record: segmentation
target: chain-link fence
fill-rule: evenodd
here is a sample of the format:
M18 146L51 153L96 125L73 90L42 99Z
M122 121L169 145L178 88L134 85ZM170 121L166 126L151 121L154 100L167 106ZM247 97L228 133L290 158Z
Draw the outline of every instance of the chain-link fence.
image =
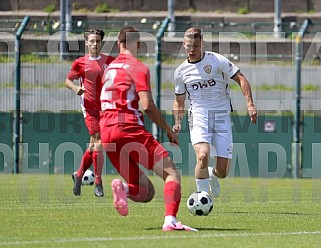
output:
M273 23L266 23L260 22L255 23L194 22L176 22L176 33L166 33L163 39L163 61L161 75L161 109L170 111L173 98L173 76L175 68L186 57L182 45L182 35L185 29L192 26L202 27L208 45L207 49L218 51L236 63L251 82L255 99L259 109L277 109L294 110L295 92L295 70L293 62L294 54L294 44L287 32L297 31L299 25L292 22L283 24L285 28L283 39L276 39L273 35ZM143 45L140 56L150 67L153 87L156 81L155 54L156 34L160 27L162 20L143 18L135 21L86 21L76 20L72 22L72 29L66 37L69 45L68 54L61 60L59 47L61 36L59 21L51 20L31 19L22 38L21 89L21 110L30 112L41 111L51 111L56 112L67 110L79 110L79 98L65 88L64 82L73 60L85 53L83 31L90 28L103 29L106 33L103 52L116 56L118 52L116 40L118 30L125 25L135 26L143 33L142 37ZM0 109L5 112L14 110L14 78L15 74L14 51L15 34L22 20L14 19L0 20L1 33L0 44L0 94L1 100ZM310 58L305 58L302 70L303 109L319 109L319 92L321 88L319 82L320 75L318 49L318 33L314 32L319 24L315 24L306 39L313 40L303 49ZM245 105L239 89L235 84L231 83L232 97L236 110L244 111ZM281 50L290 50L288 54L275 53L270 47L276 44L282 45Z

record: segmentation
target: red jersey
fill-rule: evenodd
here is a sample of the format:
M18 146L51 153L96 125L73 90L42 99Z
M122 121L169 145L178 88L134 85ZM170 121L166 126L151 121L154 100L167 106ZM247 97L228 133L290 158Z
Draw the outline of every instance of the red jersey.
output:
M89 57L88 54L75 60L72 65L71 69L66 77L71 81L75 80L79 80L81 85L85 88L86 92L81 95L81 106L85 116L86 116L86 110L96 110L101 111L100 96L102 85L102 78L104 71L108 66L114 59L112 56L108 56L103 54L96 58Z
M103 76L103 86L101 94L101 109L103 112L102 118L106 119L106 125L123 123L130 124L137 124L143 126L143 115L141 111L139 111L139 97L137 93L140 91L151 91L150 82L150 73L148 67L140 61L131 55L125 54L120 54L108 67Z

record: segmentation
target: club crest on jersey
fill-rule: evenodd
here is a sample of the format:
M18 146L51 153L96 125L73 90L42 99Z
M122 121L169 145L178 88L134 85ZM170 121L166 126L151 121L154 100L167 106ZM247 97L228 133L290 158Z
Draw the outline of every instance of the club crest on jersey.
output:
M203 68L206 73L209 74L211 73L212 67L211 65L205 65Z

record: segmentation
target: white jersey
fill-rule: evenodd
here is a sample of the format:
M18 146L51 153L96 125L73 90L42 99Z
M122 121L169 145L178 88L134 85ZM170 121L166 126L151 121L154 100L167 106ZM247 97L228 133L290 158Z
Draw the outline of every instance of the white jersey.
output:
M230 77L231 78L239 71L238 67L225 57L217 53L213 52L205 51L205 55L202 60L195 63L185 60L175 71L174 77L175 83L175 94L179 95L187 93L190 101L190 106L189 110L194 116L197 115L208 116L210 112L218 116L229 114L231 113L230 91L228 83Z

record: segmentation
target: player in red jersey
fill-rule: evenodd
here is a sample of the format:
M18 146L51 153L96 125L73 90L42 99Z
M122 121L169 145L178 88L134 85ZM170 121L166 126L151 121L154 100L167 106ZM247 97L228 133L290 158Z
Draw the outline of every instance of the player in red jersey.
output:
M101 105L100 104L100 94L102 87L102 76L104 71L114 58L100 53L101 52L103 45L104 32L100 30L89 30L84 33L85 45L88 50L88 54L75 60L72 65L71 69L68 74L65 83L67 88L72 90L81 97L81 106L87 128L90 135L90 143L88 148L84 154L80 165L75 176L73 174L74 184L73 191L75 195L81 195L81 186L83 174L92 164L94 165L95 183L95 188L94 193L97 197L101 197L104 195L101 176L104 162L103 153L101 142L99 125ZM80 85L72 83L75 80L79 80Z
M195 231L197 230L184 225L177 221L176 216L178 211L181 198L181 180L180 175L176 169L168 153L160 143L145 129L143 121L143 115L139 108L139 101L142 108L151 120L166 131L169 140L174 144L178 144L178 138L167 123L154 103L151 91L150 80L150 73L148 67L136 58L138 49L140 45L140 34L134 27L126 27L120 30L118 37L118 46L120 50L120 54L109 66L105 72L103 78L104 83L101 95L102 112L100 123L101 137L103 145L111 162L121 176L125 179L126 183L118 179L114 179L111 184L113 193L114 206L120 215L126 216L128 213L128 206L127 197L136 202L148 202L152 200L155 194L155 190L153 185L145 173L140 169L139 164L143 165L147 170L152 170L164 180L165 220L163 226L163 231L185 230L186 231Z

